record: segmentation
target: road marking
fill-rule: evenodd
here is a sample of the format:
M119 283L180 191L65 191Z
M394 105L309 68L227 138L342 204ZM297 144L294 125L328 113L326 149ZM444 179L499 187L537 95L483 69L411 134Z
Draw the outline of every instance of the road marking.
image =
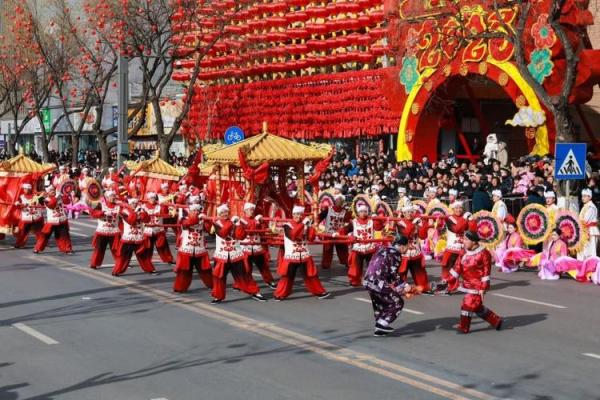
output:
M549 303L527 299L519 297L512 296L498 293L491 293L491 295L504 298L535 304L560 309L565 309L568 307Z
M84 237L89 238L92 236L89 234L84 234L70 231L70 235L80 237Z
M71 224L78 225L89 228L96 228L98 224L94 224L93 222L88 223L77 220L70 220L70 222Z
M424 315L424 313L422 312L406 308L403 308L402 311L403 311L410 314L419 315ZM354 300L363 301L361 302L371 303L371 300L363 298L357 297L355 297Z
M45 259L52 264L62 264L74 267L67 270L112 286L124 288L134 293L146 296L170 305L178 307L221 322L236 328L262 336L309 351L322 356L327 359L348 365L383 376L446 399L459 400L468 400L474 398L485 400L496 400L497 398L482 392L394 363L361 352L348 349L268 322L259 320L216 306L203 303L199 299L176 294L155 288L151 286L122 278L109 276L84 268L77 264L50 256L43 256L37 257L27 256L34 260Z
M582 353L582 355L593 358L598 359L600 359L600 355L592 353Z
M59 342L40 332L22 323L16 323L11 326L18 329L27 334L39 340L48 345L60 344Z
M169 400L166 398L163 397L159 398L155 398L149 400Z

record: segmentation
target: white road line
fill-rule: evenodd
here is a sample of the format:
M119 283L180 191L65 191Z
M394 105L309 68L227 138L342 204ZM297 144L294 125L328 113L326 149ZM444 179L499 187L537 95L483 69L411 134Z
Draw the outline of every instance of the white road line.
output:
M26 325L22 323L16 323L12 325L12 326L33 337L39 340L48 345L60 344L59 342Z
M84 237L91 238L91 235L89 234L85 234L69 231L70 235L80 237Z
M96 228L97 226L97 224L92 223L94 222L86 223L81 221L75 220L69 220L70 224L78 225L90 228Z
M598 359L600 359L600 355L592 353L582 353L582 355L593 358Z
M169 400L166 398L163 397L159 398L155 398L149 400Z
M419 315L424 315L424 313L422 312L406 308L403 308L402 312L403 311L410 314ZM357 297L355 297L354 300L360 301L368 303L371 303L371 300L363 298Z
M511 296L503 294L497 293L491 293L491 295L504 298L535 304L560 309L565 309L568 307L549 303L527 299L519 297Z

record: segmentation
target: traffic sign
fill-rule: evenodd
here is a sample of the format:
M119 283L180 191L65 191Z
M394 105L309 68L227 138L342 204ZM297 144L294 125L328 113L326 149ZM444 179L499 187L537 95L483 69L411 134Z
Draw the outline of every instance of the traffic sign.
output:
M556 179L567 180L580 180L585 179L585 166L587 150L587 144L583 143L557 143L555 151L555 171L554 175Z
M243 140L244 140L245 136L244 132L240 127L236 126L230 126L226 131L224 137L225 144L229 145L234 144Z

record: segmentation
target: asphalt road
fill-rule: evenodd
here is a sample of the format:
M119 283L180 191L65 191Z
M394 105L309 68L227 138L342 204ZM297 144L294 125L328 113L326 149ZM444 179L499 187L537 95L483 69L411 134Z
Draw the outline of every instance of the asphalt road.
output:
M289 301L260 303L229 289L227 302L210 306L211 295L196 279L189 294L179 295L170 292L174 276L169 265L157 263L161 276L144 275L137 266L118 279L110 275L112 260L109 254L101 271L87 268L94 222L84 219L71 223L76 254L66 257L51 247L42 255L33 255L31 245L25 250L12 250L12 237L0 243L0 400L31 399L221 400L322 399L600 399L600 335L600 288L570 280L542 281L529 271L506 275L494 272L491 289L484 303L505 318L504 330L497 332L475 318L471 335L458 335L452 326L458 321L461 296L437 297L421 296L408 300L392 337L376 338L372 336L373 319L367 293L347 285L343 269L338 266L321 274L324 286L334 295L323 301L308 295L299 282ZM428 268L431 279L437 279L439 268L433 265ZM273 292L257 278L267 298Z

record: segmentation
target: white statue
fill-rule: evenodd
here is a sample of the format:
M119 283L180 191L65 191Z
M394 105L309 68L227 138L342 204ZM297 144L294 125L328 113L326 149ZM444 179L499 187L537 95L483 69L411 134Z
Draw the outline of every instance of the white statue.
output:
M491 133L487 136L485 148L483 152L484 160L484 164L489 164L491 159L498 160L502 167L506 166L508 161L508 153L506 149L507 146L505 142L499 142L496 133Z

